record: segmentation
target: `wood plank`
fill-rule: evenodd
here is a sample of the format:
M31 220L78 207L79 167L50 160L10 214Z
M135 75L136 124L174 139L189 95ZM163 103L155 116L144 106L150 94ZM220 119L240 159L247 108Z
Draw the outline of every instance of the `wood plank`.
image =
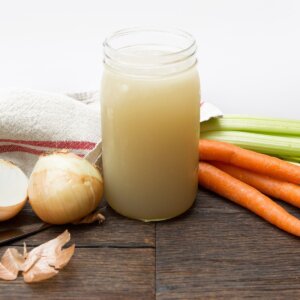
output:
M21 245L25 240L28 245L38 245L43 242L55 237L67 228L70 230L72 237L78 246L127 247L155 247L155 223L145 223L138 221L125 218L115 213L112 209L108 207L103 212L106 217L106 221L102 224L80 225L72 226L74 225L56 226L47 230L22 240L15 242L14 245ZM2 223L2 228L7 228L12 227L16 228L21 225L39 223L39 219L34 215L29 205L26 206L26 207L17 217L10 221Z
M10 282L0 281L1 299L53 299L57 300L62 299L107 299L111 300L118 299L155 299L155 256L154 249L120 249L98 248L77 248L74 256L68 265L55 277L46 281L34 284L25 284L20 276L16 281Z
M299 239L281 231L248 211L228 201L202 190L198 195L197 201L193 209L181 217L167 222L157 223L156 228L156 274L157 299L200 299L213 298L230 299L234 298L238 299L251 297L255 298L286 299L300 299L300 254ZM292 209L287 205L283 205L299 217L299 211Z

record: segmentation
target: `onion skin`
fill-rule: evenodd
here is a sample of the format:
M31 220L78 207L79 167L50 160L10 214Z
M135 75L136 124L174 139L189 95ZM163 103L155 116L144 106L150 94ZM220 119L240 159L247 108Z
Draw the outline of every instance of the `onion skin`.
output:
M75 154L62 152L40 157L31 175L29 182L28 193L29 201L33 210L41 220L47 223L54 224L65 224L74 222L84 217L96 209L100 202L103 194L103 182L100 173L97 169L84 159L79 157Z

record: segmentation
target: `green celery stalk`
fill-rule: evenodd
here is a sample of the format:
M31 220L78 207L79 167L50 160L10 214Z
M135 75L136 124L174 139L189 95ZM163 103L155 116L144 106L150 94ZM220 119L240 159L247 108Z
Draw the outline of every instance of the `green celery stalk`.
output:
M208 139L227 142L241 147L247 149L275 156L283 157L287 156L294 157L300 157L300 137L292 136L282 136L266 134L248 132L236 131L211 131L203 132L201 126L201 130L200 139Z
M207 121L201 123L201 132L214 131L241 131L262 133L266 133L282 135L298 135L300 138L300 120L293 120L274 118L269 118L255 117L239 115L226 115L220 118L214 118Z
M297 157L293 156L295 157L291 156L281 156L278 158L284 159L282 160L286 160L292 162L300 162L300 157Z

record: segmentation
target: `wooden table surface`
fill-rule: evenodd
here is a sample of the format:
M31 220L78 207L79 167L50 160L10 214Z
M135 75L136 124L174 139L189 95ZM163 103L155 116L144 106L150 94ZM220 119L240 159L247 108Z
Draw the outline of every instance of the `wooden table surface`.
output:
M55 277L47 281L36 284L25 284L21 276L14 282L0 281L0 299L156 299L242 299L246 298L265 299L300 299L300 245L298 239L277 229L246 210L209 192L200 190L193 208L180 217L169 221L157 223L144 223L124 218L116 214L109 208L105 209L106 221L103 225L90 225L54 227L25 239L29 249L57 236L66 228L70 229L72 241L76 243L75 254L70 263ZM2 223L2 228L15 224L37 222L28 206L14 221ZM13 243L17 247L22 247L23 240ZM297 210L284 205L299 217ZM5 251L6 247L0 247L0 255Z

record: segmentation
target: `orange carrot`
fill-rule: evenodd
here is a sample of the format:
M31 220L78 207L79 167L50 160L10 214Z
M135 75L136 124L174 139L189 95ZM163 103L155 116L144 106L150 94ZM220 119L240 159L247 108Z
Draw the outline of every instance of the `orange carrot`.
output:
M288 232L297 236L300 236L300 220L290 214L279 205L263 194L254 188L211 165L205 162L199 162L198 180L199 184L204 187L248 209L284 231Z
M300 208L300 186L273 178L268 176L259 174L240 168L230 165L218 162L213 162L212 160L211 164L219 169L257 189L263 193L270 196L283 200L295 206Z
M209 161L213 160L230 164L262 174L266 175L296 184L300 184L300 167L274 157L241 148L228 143L210 140L203 140L205 139L199 141L199 148L200 160Z

